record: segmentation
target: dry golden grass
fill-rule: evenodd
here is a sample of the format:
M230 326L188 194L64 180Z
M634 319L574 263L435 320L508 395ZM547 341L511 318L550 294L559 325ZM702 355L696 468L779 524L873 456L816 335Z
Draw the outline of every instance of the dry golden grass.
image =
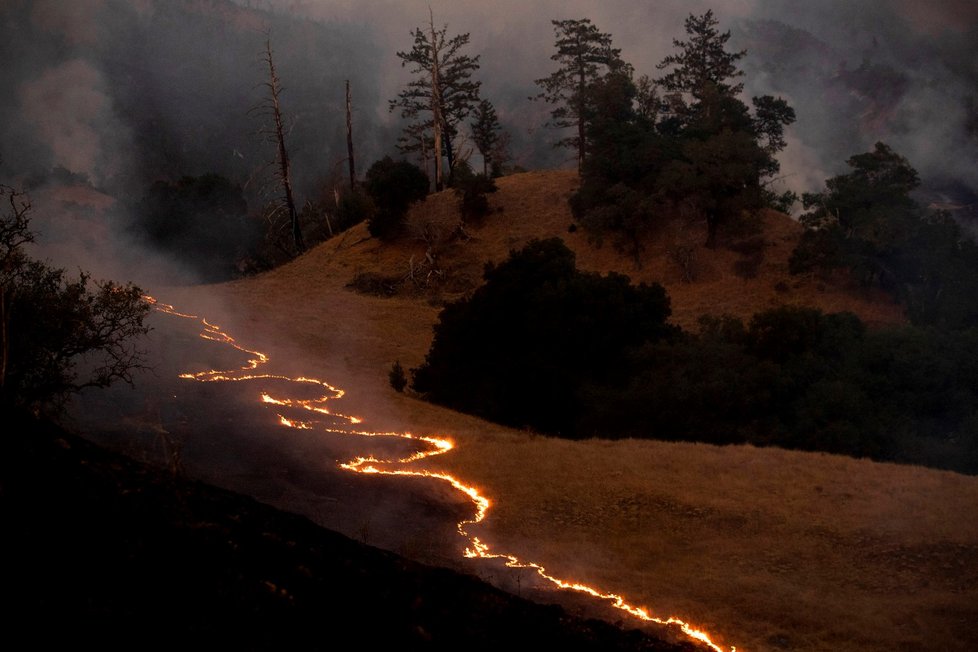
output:
M191 288L166 295L194 310L218 298L227 306L217 313L244 342L266 342L275 362L324 377L348 390L343 411L366 415L368 428L447 433L458 443L457 450L429 462L478 486L494 500L489 519L477 532L495 548L543 563L556 574L594 582L660 614L678 614L717 633L722 642L742 650L975 650L978 640L978 479L939 471L782 450L641 441L565 441L507 429L394 393L387 385L386 373L395 358L409 368L422 362L438 312L423 295L385 299L356 295L343 287L359 271L407 272L407 259L425 250L419 242L384 248L358 228L261 277L209 288ZM787 276L785 259L799 230L790 220L771 214L764 238L771 242L760 277L747 281L729 274L734 252L697 250L702 269L698 282L684 285L662 252L665 235L650 241L642 270L622 269L639 280L662 280L672 295L675 321L690 326L702 312L726 312L744 317L779 302L811 303L827 310L850 309L876 324L902 320L899 309L888 301ZM566 199L577 181L571 172L539 172L502 179L492 202L497 209L469 242L446 251L444 265L456 270L480 269L484 259L498 260L531 238L563 233L583 268L603 271L621 266L611 248L594 249L582 234L568 234ZM451 211L452 197L446 193L429 199L418 211ZM791 284L788 293L773 288L782 279Z

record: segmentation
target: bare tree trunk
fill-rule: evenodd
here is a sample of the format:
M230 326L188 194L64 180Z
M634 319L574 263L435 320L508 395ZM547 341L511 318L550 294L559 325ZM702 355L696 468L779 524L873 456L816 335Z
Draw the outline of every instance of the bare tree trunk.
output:
M438 57L439 47L433 21L433 12L429 6L431 41L432 80L431 101L431 108L433 115L434 149L435 185L436 192L443 189L444 181L442 155L442 102L440 94L440 74Z
M275 71L270 43L270 39L266 39L266 61L269 67L270 79L267 85L271 95L271 104L278 150L279 173L284 193L292 231L293 242L297 253L305 252L305 247L299 223L298 216L293 194L291 180L290 163L284 139L284 124L280 107L279 96L281 91L280 82Z
M4 395L5 384L9 354L8 329L7 300L7 296L6 287L0 288L0 339L2 339L2 348L0 348L0 355L2 355L2 363L0 363L0 396Z
M584 97L586 86L586 80L583 62L579 66L578 106L577 112L578 116L578 168L579 174L582 170L585 156L586 134L584 118L585 108L585 101Z
M429 159L428 154L427 145L424 137L424 133L425 132L421 131L420 138L421 154L422 164L425 174L427 175L429 171L428 164Z
M448 167L449 184L451 182L453 171L454 171L455 157L451 135L451 134L446 124L443 128L445 150Z
M350 85L350 81L346 79L346 117L347 139L348 158L349 168L350 184L351 188L355 188L356 184L356 173L354 151L352 129L352 102Z

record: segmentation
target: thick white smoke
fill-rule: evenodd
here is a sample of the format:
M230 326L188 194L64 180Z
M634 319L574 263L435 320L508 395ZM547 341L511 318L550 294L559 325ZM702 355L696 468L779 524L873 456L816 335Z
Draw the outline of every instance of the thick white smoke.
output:
M93 183L103 183L123 169L129 163L125 160L128 150L128 127L114 112L102 75L91 62L80 59L73 59L54 66L20 87L19 94L21 110L28 124L33 127L37 145L50 150L52 164L88 176Z

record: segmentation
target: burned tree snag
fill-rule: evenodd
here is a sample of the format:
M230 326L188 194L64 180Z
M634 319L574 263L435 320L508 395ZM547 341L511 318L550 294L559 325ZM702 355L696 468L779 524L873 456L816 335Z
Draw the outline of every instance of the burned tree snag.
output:
M352 128L352 103L350 81L346 79L346 131L350 184L351 188L356 187L356 175Z
M300 227L292 188L289 156L286 148L284 134L284 124L279 100L282 89L274 65L270 39L266 39L265 59L269 69L269 80L266 84L270 94L268 107L272 116L274 127L274 137L277 143L278 159L278 177L282 186L286 207L288 212L294 246L297 254L306 251Z

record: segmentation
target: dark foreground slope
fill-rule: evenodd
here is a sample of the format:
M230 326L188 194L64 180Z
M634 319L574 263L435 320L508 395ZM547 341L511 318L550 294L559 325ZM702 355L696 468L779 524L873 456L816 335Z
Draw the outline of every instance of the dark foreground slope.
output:
M682 650L634 631L624 632L604 622L571 618L557 607L537 605L498 590L470 576L418 564L320 528L304 518L281 512L243 496L178 478L107 451L27 416L7 415L0 441L0 520L3 524L0 564L8 641L21 629L34 644L56 641L96 644L100 649L149 649L166 647L268 649L342 649L353 638L370 649L479 649Z

